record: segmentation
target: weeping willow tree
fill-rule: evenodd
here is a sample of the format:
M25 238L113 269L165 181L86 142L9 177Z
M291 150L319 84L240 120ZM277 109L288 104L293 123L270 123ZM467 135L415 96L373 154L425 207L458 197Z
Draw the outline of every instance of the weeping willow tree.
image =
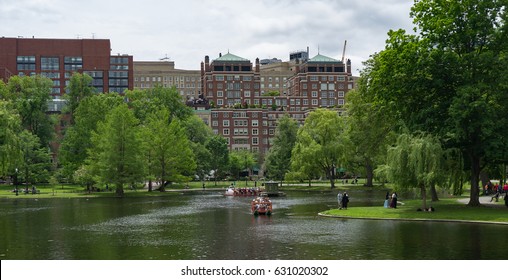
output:
M431 135L419 135L401 134L397 139L396 144L388 149L386 164L377 169L378 173L397 185L400 189L405 189L417 187L421 190L422 204L423 209L427 209L427 192L436 185L444 182L443 169L443 157L444 153L441 144L437 138Z

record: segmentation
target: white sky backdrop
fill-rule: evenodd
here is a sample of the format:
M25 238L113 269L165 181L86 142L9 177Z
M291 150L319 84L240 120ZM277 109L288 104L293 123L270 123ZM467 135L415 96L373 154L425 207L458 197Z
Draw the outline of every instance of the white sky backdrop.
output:
M345 39L347 42L346 57L352 60L354 75L363 67L361 63L384 48L388 30L401 28L411 31L413 27L409 13L414 1L410 0L242 0L196 0L164 1L148 0L138 1L124 0L120 1L94 0L79 1L75 0L0 0L0 36L10 37L63 38L90 38L111 39L112 54L119 53L133 55L135 61L153 61L168 56L181 69L198 70L205 55L209 55L212 60L228 52L250 60L270 58L289 59L289 52L309 48L311 58L319 53L337 59L341 59Z

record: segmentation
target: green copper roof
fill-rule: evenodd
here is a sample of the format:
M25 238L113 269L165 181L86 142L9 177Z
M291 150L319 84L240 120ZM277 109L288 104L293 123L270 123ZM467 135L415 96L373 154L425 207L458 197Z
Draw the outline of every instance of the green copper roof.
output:
M242 58L233 54L232 54L228 52L228 53L214 60L217 61L221 61L225 62L234 61L249 61L248 59Z
M319 54L317 55L308 61L312 63L312 62L319 63L326 62L331 63L329 62L335 63L340 62L340 61L323 55Z

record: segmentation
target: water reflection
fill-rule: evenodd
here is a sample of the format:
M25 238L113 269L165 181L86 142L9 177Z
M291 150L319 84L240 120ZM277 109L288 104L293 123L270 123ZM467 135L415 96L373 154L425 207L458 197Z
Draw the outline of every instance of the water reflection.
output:
M336 206L336 199L333 193L294 192L283 198L273 198L274 215L254 217L250 212L250 198L234 197L225 197L217 193L154 198L116 199L88 199L6 200L0 202L0 225L2 232L0 239L0 258L5 259L467 259L504 259L507 255L507 250L492 237L505 235L506 226L447 223L383 221L332 219L318 217L317 213ZM352 205L373 204L382 205L384 193L351 192Z

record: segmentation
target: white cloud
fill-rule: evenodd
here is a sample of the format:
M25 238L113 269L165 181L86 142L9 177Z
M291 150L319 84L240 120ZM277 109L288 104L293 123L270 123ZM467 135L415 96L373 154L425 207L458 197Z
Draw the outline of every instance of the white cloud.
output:
M402 28L411 29L409 10L413 1L407 0L369 0L355 1L333 0L288 0L276 1L220 0L210 1L202 0L168 1L147 0L143 1L94 0L82 1L60 0L0 0L0 36L13 37L19 36L61 38L91 37L111 39L113 53L128 53L133 55L135 60L156 60L168 54L179 69L198 69L205 55L216 58L219 52L226 53L229 49L232 53L250 60L276 57L284 60L288 60L289 52L310 47L311 56L316 55L319 49L321 54L341 59L344 40L348 41L346 57L351 58L355 70L362 67L362 62L372 54L383 49L388 30Z

